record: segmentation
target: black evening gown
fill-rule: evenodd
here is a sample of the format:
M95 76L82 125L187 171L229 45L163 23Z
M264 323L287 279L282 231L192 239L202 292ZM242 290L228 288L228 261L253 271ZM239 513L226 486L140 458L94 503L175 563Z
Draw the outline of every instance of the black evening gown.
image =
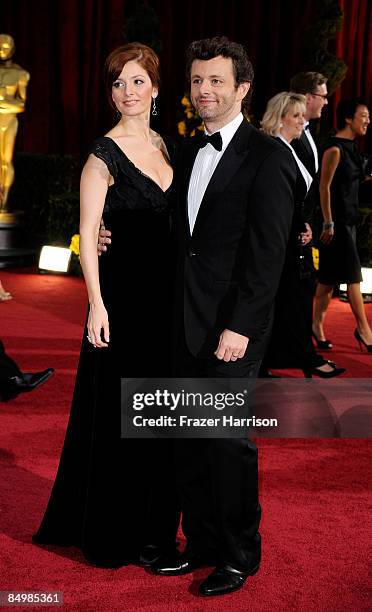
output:
M88 342L84 333L70 418L57 476L43 520L34 540L38 543L80 547L89 560L100 566L116 567L135 560L142 546L152 544L166 548L174 545L179 519L178 504L175 486L172 440L164 439L120 439L120 377L168 377L170 369L170 312L172 256L169 217L169 202L172 186L166 193L150 178L137 169L111 138L103 137L95 141L92 153L105 162L115 182L108 190L103 215L105 226L112 231L112 244L99 259L99 273L102 297L108 312L110 327L110 341L108 349L96 349ZM172 161L175 152L171 142L165 141Z
M358 283L362 281L361 266L356 246L356 224L358 220L358 208L359 186L363 175L362 162L355 144L352 140L334 136L330 139L324 150L336 146L340 152L340 160L331 184L331 207L334 224L334 237L329 245L319 244L319 266L318 279L320 283L327 285L334 285L344 283Z
M323 365L325 361L322 356L317 353L312 342L312 311L314 287L314 268L312 258L312 251L309 245L302 247L298 239L299 234L305 230L304 202L307 194L306 182L298 168L294 198L295 202L294 214L282 273L276 296L272 331L270 341L263 362L263 370L273 369L299 368L305 370L312 369Z

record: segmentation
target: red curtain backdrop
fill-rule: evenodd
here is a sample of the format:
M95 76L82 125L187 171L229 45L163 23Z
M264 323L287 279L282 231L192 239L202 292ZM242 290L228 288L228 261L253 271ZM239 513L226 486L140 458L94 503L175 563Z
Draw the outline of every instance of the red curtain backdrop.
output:
M372 3L368 0L339 0L340 7L344 12L344 20L342 32L336 37L334 53L345 61L348 67L348 71L345 79L342 83L340 88L336 91L331 100L331 113L335 127L335 109L340 98L361 96L371 103L372 85L372 39L371 35L372 25ZM372 133L370 127L362 147L368 152L372 152ZM371 116L372 109L370 105Z
M336 43L336 55L340 57L345 61L348 67L348 72L344 81L342 82L341 87L335 94L336 102L342 97L363 96L370 100L372 92L372 39L371 35L372 17L372 3L367 0L339 0L340 5L345 14L343 28L342 32L337 36Z
M111 128L111 115L104 96L102 77L103 61L109 51L122 41L121 33L125 19L132 10L133 3L129 0L18 0L3 0L0 10L0 31L14 35L16 46L15 61L31 72L26 113L20 118L17 150L39 153L55 152L76 154L85 157L91 141ZM224 34L246 45L254 64L256 75L252 110L256 121L260 119L268 99L280 90L287 89L291 75L302 68L302 43L307 29L314 19L314 2L310 0L252 0L248 3L222 0L190 0L186 2L173 2L166 0L153 0L150 4L155 8L160 22L160 32L163 48L161 55L163 79L161 94L161 116L159 128L174 135L181 111L180 100L185 89L184 66L184 49L190 41L202 37ZM350 69L338 95L371 95L372 54L369 34L372 10L372 4L367 0L339 0L345 14L343 31L334 43L338 55L346 61Z

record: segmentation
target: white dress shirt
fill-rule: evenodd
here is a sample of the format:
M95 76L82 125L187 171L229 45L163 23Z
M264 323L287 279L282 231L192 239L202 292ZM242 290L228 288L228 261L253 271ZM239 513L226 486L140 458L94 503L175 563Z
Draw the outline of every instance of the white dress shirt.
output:
M319 167L319 163L317 147L311 134L310 129L306 129L309 125L309 121L305 121L304 126L304 133L308 140L314 155L315 163L315 171L318 172Z
M288 146L292 153L295 159L297 165L304 179L305 183L307 187L307 191L309 191L311 185L313 180L312 177L305 166L300 159L291 145L279 132L276 136L283 141L286 146Z
M243 120L243 116L240 112L232 121L219 130L222 138L222 150L218 151L209 143L198 151L191 174L188 192L188 213L190 232L192 234L199 209L209 182L221 158L234 135ZM211 135L206 131L206 135Z

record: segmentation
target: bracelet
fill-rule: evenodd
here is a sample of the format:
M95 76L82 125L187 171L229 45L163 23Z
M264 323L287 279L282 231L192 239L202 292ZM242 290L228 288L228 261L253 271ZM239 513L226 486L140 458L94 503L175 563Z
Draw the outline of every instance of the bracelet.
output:
M334 223L333 221L328 223L323 223L322 229L324 230L333 229L334 229Z

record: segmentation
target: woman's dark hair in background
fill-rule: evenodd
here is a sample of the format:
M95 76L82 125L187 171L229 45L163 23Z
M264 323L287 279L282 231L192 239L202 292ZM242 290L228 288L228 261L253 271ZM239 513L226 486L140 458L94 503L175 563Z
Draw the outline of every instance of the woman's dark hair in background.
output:
M336 112L337 125L337 129L340 130L346 127L346 119L352 119L354 116L358 107L360 106L364 106L368 107L368 103L366 99L359 97L349 99L342 99L338 104Z

